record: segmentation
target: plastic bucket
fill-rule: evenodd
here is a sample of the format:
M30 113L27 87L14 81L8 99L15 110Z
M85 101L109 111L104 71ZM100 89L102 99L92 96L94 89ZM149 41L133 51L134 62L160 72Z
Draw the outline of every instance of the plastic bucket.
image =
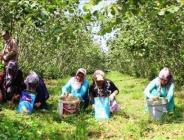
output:
M151 117L155 120L160 120L163 114L166 113L167 113L167 101L163 98L158 98L158 100L154 100L148 99L147 102L149 113Z
M79 112L80 102L80 100L79 100L74 97L71 98L73 99L69 99L66 97L61 97L59 101L59 105L58 110L60 117L68 116L73 115Z

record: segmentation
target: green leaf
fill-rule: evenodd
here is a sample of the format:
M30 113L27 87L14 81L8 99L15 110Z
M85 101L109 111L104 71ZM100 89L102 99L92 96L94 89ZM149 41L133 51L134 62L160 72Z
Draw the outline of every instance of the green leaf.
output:
M177 2L182 3L180 4L184 5L184 0L177 0Z
M103 0L90 0L90 3L93 5L97 5L98 3L102 1Z
M174 6L171 6L168 8L167 9L168 12L173 13L177 12L180 8L181 7L176 6L172 5Z
M83 10L86 12L90 10L90 9L94 6L88 3L87 3L83 5Z
M92 17L91 13L88 12L84 17L84 19L88 21L91 20L91 15Z
M161 10L158 14L158 15L163 16L165 13L166 9L164 8L165 9L161 9Z

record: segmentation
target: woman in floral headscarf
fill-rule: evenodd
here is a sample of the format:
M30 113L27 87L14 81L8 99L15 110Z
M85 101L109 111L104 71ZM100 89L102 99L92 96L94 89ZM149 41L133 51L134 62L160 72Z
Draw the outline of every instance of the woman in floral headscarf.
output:
M45 83L43 79L40 75L33 71L31 71L29 75L25 80L24 82L25 84L24 88L26 89L26 86L27 88L29 83L27 82L31 79L29 78L34 79L38 81L38 84L35 91L36 92L36 96L34 104L34 106L36 109L40 109L45 112L46 110L47 112L48 108L47 102L46 102L49 97L49 93Z
M37 95L36 90L37 87L39 83L39 78L38 76L35 72L31 72L26 78L24 82L26 86L26 89L21 92L20 99L17 111L21 113L31 114L33 110L34 105L36 96Z
M169 112L173 112L174 110L174 86L173 77L170 71L167 67L164 67L160 72L158 77L151 81L146 88L144 92L145 94L146 99L155 99L159 97L165 97L163 98L167 99L167 109Z
M105 73L101 70L96 70L93 75L93 82L91 86L90 85L89 93L92 106L94 109L94 103L95 105L94 98L97 97L109 97L110 101L110 109L111 113L116 112L119 110L119 107L116 101L115 97L116 97L118 93L119 95L119 90L115 84L110 80L105 78Z
M84 104L84 108L87 107L89 101L88 96L88 92L89 84L88 80L84 79L86 78L86 70L83 68L79 68L81 69L78 69L74 77L72 77L62 89L62 93L61 96L63 96L67 94L73 96L77 98Z

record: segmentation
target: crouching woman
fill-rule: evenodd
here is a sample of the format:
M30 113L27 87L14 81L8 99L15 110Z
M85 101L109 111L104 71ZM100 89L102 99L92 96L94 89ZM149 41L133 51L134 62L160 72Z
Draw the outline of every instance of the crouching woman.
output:
M167 103L167 111L169 112L173 112L174 110L174 86L173 77L169 69L165 67L159 72L159 76L154 79L149 83L145 89L144 93L145 95L146 100L149 99L156 100L160 98L158 97L162 97L166 99Z
M93 82L91 86L90 87L89 94L91 102L93 108L95 108L95 97L108 97L110 100L110 111L111 113L116 112L119 110L119 107L117 103L115 98L119 92L119 91L115 84L110 80L105 78L105 74L104 72L100 70L96 70L93 75Z
M62 88L62 92L61 96L62 96L66 95L75 97L80 100L80 105L82 109L85 109L88 105L89 101L88 94L89 83L87 79L86 81L86 70L83 68L79 68L81 69L78 69L74 77L71 78Z
M17 111L21 113L30 114L32 113L33 109L36 96L37 92L36 94L36 89L38 85L39 81L39 77L35 74L37 73L32 72L34 73L29 74L26 78L25 80L26 90L22 91L21 94L19 103Z

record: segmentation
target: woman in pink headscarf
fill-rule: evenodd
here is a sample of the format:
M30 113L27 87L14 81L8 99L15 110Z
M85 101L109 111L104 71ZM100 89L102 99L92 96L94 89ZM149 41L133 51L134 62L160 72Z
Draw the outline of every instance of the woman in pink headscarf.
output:
M158 77L151 81L146 88L144 92L145 94L146 99L155 99L159 97L165 97L163 98L167 99L167 109L169 112L173 112L174 110L174 86L173 77L170 71L167 67L164 67L159 73Z

